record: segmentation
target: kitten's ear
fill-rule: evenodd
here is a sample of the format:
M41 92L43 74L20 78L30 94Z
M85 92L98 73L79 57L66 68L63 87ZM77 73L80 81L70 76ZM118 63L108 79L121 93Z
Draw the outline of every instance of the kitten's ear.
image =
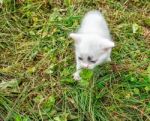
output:
M115 45L113 41L109 40L109 42L107 42L107 47L110 48L114 47Z
M113 41L109 40L105 40L105 42L103 44L104 51L107 51L115 46L115 43Z
M74 42L79 42L81 39L81 35L76 33L72 33L68 36L71 38L74 40L76 41Z

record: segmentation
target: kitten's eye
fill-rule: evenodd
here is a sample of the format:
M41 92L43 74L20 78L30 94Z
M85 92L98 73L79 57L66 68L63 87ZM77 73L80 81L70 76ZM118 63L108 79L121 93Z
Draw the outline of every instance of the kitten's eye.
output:
M96 63L96 61L91 60L90 62L92 63Z
M82 57L78 57L79 60L83 60L83 58Z

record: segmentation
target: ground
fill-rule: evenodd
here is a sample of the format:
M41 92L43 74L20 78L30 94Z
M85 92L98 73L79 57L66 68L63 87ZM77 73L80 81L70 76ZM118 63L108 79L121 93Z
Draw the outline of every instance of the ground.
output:
M150 4L149 0L64 0L4 0L0 7L0 90L0 120L13 121L38 121L36 120L51 121L150 121L150 36ZM114 41L116 45L112 52L112 62L101 65L97 67L92 71L84 70L81 74L83 78L80 82L76 82L72 79L72 75L75 70L75 64L73 40L69 39L68 35L79 27L81 19L86 12L93 9L97 9L102 11L107 21Z

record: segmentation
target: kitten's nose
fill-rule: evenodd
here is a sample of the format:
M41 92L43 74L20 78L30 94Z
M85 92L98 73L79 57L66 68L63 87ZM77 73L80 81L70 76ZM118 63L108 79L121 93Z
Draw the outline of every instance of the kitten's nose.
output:
M86 68L88 68L90 66L87 64L82 65Z

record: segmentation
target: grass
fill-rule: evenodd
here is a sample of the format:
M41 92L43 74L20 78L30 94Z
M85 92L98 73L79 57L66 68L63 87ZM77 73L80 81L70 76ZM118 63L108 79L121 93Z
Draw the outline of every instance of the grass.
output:
M11 121L38 121L36 120L51 121L150 121L150 56L150 16L149 12L150 4L149 0L123 0L119 1L115 0L94 0L96 1L88 0L58 0L54 1L50 0L26 0L22 1L16 0L5 0L0 9L0 120ZM82 75L85 79L78 83L72 79L72 74L75 70L74 48L73 41L68 38L69 33L76 30L79 27L81 19L85 13L92 9L99 9L103 12L107 21L116 45L112 53L112 62L96 67L93 72L84 70Z

